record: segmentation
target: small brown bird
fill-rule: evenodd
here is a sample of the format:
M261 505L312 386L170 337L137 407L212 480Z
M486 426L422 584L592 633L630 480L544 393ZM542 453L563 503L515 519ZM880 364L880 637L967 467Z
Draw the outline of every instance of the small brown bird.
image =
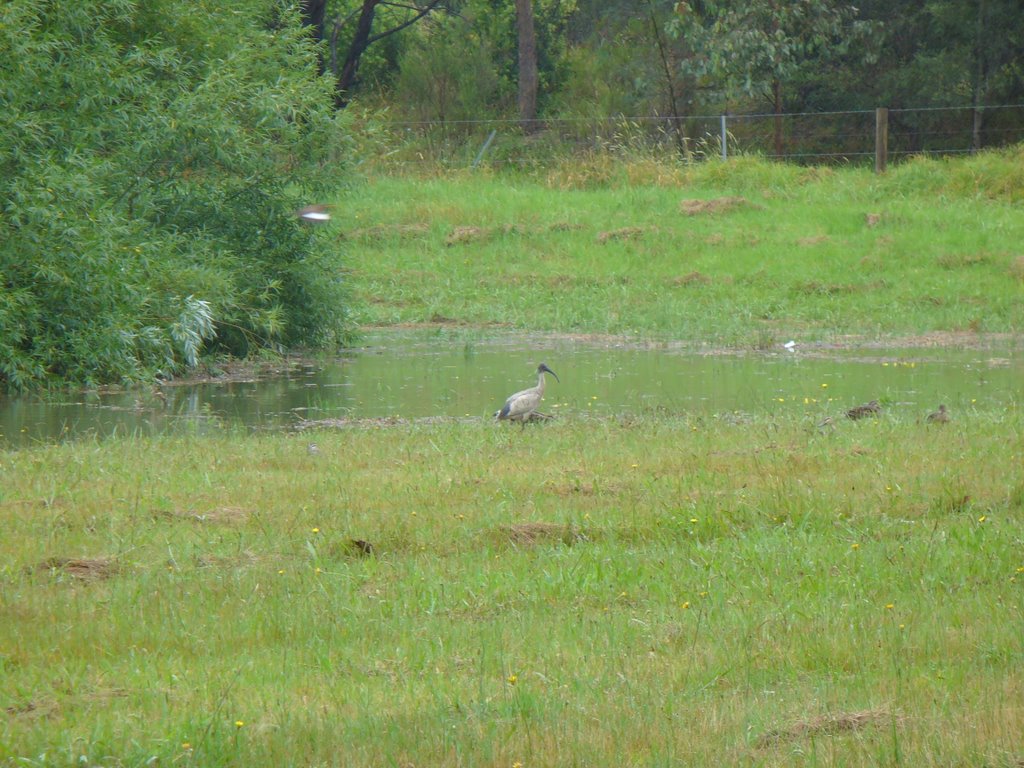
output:
M835 421L832 416L828 416L816 425L817 430L823 432L827 429L835 429Z
M931 412L926 418L927 423L938 423L942 424L950 422L950 416L945 404L940 404L937 411Z
M324 223L331 220L331 210L332 206L320 204L306 206L296 211L295 215L302 221L315 224Z
M868 403L854 407L846 411L846 416L852 420L858 420L864 418L877 416L880 412L881 408L878 400L872 400Z
M349 539L349 545L351 550L360 555L369 556L375 554L375 550L372 544L366 540L356 539Z

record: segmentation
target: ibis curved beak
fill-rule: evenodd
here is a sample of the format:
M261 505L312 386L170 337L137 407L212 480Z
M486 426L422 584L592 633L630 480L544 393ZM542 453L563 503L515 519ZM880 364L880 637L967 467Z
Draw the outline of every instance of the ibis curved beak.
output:
M538 368L538 371L543 372L550 373L560 384L560 380L557 374L543 363L541 363Z

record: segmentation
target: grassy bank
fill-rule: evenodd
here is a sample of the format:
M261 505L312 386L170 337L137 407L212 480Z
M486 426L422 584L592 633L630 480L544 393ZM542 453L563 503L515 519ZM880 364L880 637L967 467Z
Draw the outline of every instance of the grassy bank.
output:
M930 332L1019 332L1024 325L1024 239L1022 150L950 162L921 159L898 166L881 178L861 169L812 169L770 164L749 158L674 168L641 163L582 162L534 175L471 173L439 178L376 177L346 199L339 227L363 324L420 324L636 335L760 347L783 341L919 335Z
M841 424L825 433L765 416L746 423L684 418L563 421L524 430L471 421L272 436L89 442L2 454L0 501L0 762L16 765L186 765L767 765L1018 765L1024 754L1024 559L1021 548L1024 493L1024 420L1014 411L965 413L945 427L887 418Z

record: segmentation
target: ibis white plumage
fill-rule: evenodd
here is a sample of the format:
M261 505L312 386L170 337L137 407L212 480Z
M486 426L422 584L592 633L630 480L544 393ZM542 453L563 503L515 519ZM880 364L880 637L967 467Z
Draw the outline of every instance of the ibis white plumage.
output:
M501 409L495 414L495 418L499 421L507 420L524 424L536 413L542 399L545 389L545 373L549 373L560 382L559 376L542 362L537 368L538 382L536 386L515 393L508 398Z

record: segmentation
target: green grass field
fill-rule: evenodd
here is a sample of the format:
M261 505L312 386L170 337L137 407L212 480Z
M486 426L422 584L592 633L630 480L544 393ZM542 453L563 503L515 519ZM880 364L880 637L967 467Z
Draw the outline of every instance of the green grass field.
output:
M11 766L779 766L1020 766L1024 760L1024 414L1012 397L1009 405L963 408L944 426L893 413L819 429L781 414L718 417L666 412L566 418L522 429L474 419L380 425L374 422L312 433L88 440L0 453L0 765ZM913 162L880 180L858 171L823 172L753 164L664 171L581 167L543 178L378 179L353 193L342 227L364 323L639 335L755 346L782 335L813 339L987 331L1020 334L1024 219L1006 162L986 156L953 164ZM681 199L746 198L733 210L685 215Z
M767 420L743 424L674 418L558 423L525 430L474 422L244 438L127 440L36 449L3 455L2 537L2 751L13 765L142 764L251 765L815 765L1017 765L1024 755L1024 561L1020 526L1024 492L1024 420L1015 412L968 414L945 427L887 420L848 422L825 434ZM372 545L368 556L352 539Z
M790 338L808 341L919 335L932 332L1018 332L1024 324L1024 220L1019 207L1024 190L1024 152L956 162L913 161L880 178L865 170L804 169L744 160L667 170L656 166L570 167L541 178L480 173L430 179L382 176L359 188L344 202L339 227L363 324L425 324L692 339L739 347L763 346Z

